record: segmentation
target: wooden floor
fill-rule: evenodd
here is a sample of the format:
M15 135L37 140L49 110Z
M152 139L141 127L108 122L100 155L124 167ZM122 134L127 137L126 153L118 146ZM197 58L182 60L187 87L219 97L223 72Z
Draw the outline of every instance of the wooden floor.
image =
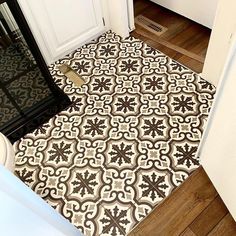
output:
M184 236L236 236L236 224L232 217L225 206L202 167L199 167L191 176L164 201L160 205L155 208L153 212L130 233L129 236L175 236L179 235Z
M131 35L144 41L149 45L159 50L174 59L185 65L194 71L200 73L202 70L209 40L211 31L207 28L192 21L186 18L164 8L159 6L151 1L145 0L134 0L134 8L135 16L142 15L155 22L169 29L161 35L157 37L155 34L136 24L136 28L131 34Z

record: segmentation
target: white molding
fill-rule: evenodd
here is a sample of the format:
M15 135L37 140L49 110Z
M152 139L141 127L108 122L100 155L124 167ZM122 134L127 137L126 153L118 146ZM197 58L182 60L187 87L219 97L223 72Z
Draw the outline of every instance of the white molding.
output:
M127 8L128 14L129 26L129 30L130 32L134 30L135 30L134 15L134 5L133 0L127 0Z
M108 5L108 0L101 0L102 8L103 17L105 21L105 27L106 31L110 30L111 28L110 17Z

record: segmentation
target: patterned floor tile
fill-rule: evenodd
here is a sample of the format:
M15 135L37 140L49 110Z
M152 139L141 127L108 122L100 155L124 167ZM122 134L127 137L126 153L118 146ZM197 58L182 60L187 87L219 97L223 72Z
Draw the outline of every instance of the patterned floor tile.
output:
M112 97L109 95L105 95L101 96L97 95L90 95L88 99L87 100L88 105L87 105L86 109L86 113L90 115L97 115L105 116L111 113L111 109L110 105L112 102Z
M60 213L73 224L79 229L80 229L83 234L87 236L100 235L102 232L102 226L100 220L101 220L104 213L104 210L100 203L93 200L89 200L82 202L79 201L79 200L75 198L71 200L65 200L63 206L59 208Z
M103 183L100 190L100 197L102 201L109 202L111 203L117 201L117 200L123 203L130 203L132 202L134 204L137 198L137 192L138 190L135 185L137 177L137 173L131 170L125 170L121 171L114 169L105 169L102 173L102 183Z
M187 68L174 61L162 53L148 46L143 42L132 37L124 39L110 31L90 43L85 45L51 65L49 69L57 85L69 96L73 103L46 123L14 144L16 155L16 175L20 178L54 208L83 232L86 236L91 235L125 235L187 178L199 165L199 160L195 156L207 119L214 97L215 87ZM62 74L57 67L63 63L72 67L86 81L83 86L77 87Z
M165 115L162 116L158 115L148 115L150 116L141 115L139 118L139 126L138 124L139 130L139 137L138 135L139 140L143 141L147 140L148 141L154 145L156 143L160 141L168 141L170 137L169 134L171 127L169 123L169 117Z
M111 137L113 139L117 139L124 138L128 140L133 140L137 138L138 136L138 121L137 117L128 117L119 116L115 117L111 117L111 129L109 132L109 137Z
M74 157L74 165L81 168L87 165L88 165L94 168L98 168L103 169L106 162L105 155L104 157L104 152L106 148L106 144L103 140L99 140L93 141L85 139L83 139L75 143L76 145L76 152L75 150L76 155Z
M114 201L114 202L103 204L103 214L100 220L102 227L102 233L99 235L106 236L110 235L115 236L123 236L127 234L130 230L134 224L135 220L133 217L133 213L134 207L130 204L125 204L118 201Z
M164 73L160 74L158 74L148 75L144 74L141 79L142 79L142 85L143 85L141 90L142 94L151 94L155 96L157 93L160 94L164 94L168 92L168 87L170 83L168 80L168 75Z
M24 165L28 165L35 169L45 160L45 151L48 145L47 139L35 139L35 136L31 134L24 138L14 144L14 149L16 154L15 158L16 162L16 167L23 167Z
M148 141L143 141L139 143L138 148L139 154L140 154L137 160L137 170L141 169L146 170L153 168L157 168L155 169L160 170L166 171L164 170L170 170L174 165L173 161L168 155L170 148L168 143L164 141L156 143L153 144L152 142Z
M132 169L136 168L136 161L138 154L137 147L138 149L138 141L136 140L129 140L122 138L123 139L115 140L111 139L106 142L106 149L104 152L104 154L106 158L106 168L111 168L119 170L126 169Z
M138 201L145 204L153 207L156 205L168 196L175 187L175 186L172 185L171 180L171 176L168 171L164 171L158 170L156 168L152 168L148 170L143 170L139 172L138 177L139 178L138 185L139 189L138 193L139 199Z
M170 178L172 185L177 187L181 184L188 178L191 173L180 168L179 169L175 167L176 168L171 169L169 173L170 173Z
M35 184L39 183L38 182L38 180L37 173L39 172L39 168L35 166L28 165L28 163L25 164L21 166L19 165L18 164L15 168L15 175L19 178L28 186L33 189Z
M113 104L111 114L114 116L137 116L139 113L140 115L140 109L141 105L142 105L140 101L140 97L136 94L122 93L124 94L115 94L113 97Z
M111 129L110 120L111 119L110 116L106 115L105 116L97 114L96 115L85 114L81 119L82 122L81 122L79 126L80 132L80 138L89 140L93 141L102 140L106 140L109 136L109 130Z
M104 76L105 75L101 75L99 76L95 76L91 77L91 79L88 83L88 93L92 95L98 95L99 97L113 94L116 86L116 78L114 75Z
M94 200L98 201L100 199L99 196L99 191L100 187L102 184L102 174L99 168L89 167L90 166L86 166L82 168L78 167L74 167L69 170L70 172L70 178L67 182L67 191L68 199L72 199L76 198L77 199L81 202L89 200Z
M67 194L68 189L67 185L68 181L70 178L70 172L68 168L64 167L54 168L50 166L43 166L43 165L38 168L37 173L37 182L33 187L32 189L44 199L51 203L53 203L53 205L56 205L62 202L64 198Z
M116 82L115 93L117 94L121 94L128 93L134 95L132 94L136 94L140 92L140 79L142 79L138 76L117 76L116 78Z
M45 150L45 156L44 160L45 161L40 164L46 164L49 166L56 168L63 166L68 168L74 165L74 158L76 154L76 140L66 139L68 138L64 137L62 138L57 138L59 139L53 138L49 140L48 140L47 144L48 144Z
M168 154L169 157L173 159L174 165L176 168L180 168L190 173L194 170L199 167L199 158L195 155L197 151L198 146L198 142L196 143L195 141L195 143L188 141L185 140L181 142L172 142L170 145L170 151Z

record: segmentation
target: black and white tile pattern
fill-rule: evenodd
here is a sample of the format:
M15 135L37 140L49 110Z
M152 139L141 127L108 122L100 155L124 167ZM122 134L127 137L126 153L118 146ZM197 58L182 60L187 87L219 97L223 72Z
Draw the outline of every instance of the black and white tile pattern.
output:
M86 235L125 235L159 203L164 199L178 186L199 166L199 161L195 156L196 151L213 101L215 90L213 86L188 69L161 53L151 48L139 40L132 37L122 39L112 32L108 32L91 43L84 46L49 67L56 82L73 101L72 105L43 125L14 144L16 152L16 174L28 185L52 206L68 219ZM62 63L66 63L78 72L87 82L80 88L76 88L59 70L57 66Z

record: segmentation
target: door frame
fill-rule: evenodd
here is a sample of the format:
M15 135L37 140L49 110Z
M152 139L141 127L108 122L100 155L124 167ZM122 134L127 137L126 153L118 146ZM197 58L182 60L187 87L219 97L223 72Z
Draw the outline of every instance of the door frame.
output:
M219 0L217 8L214 22L211 34L206 56L203 69L201 76L206 80L211 83L215 86L217 86L220 80L221 75L223 72L225 66L232 42L232 38L236 31L236 17L234 12L236 5L233 0Z

